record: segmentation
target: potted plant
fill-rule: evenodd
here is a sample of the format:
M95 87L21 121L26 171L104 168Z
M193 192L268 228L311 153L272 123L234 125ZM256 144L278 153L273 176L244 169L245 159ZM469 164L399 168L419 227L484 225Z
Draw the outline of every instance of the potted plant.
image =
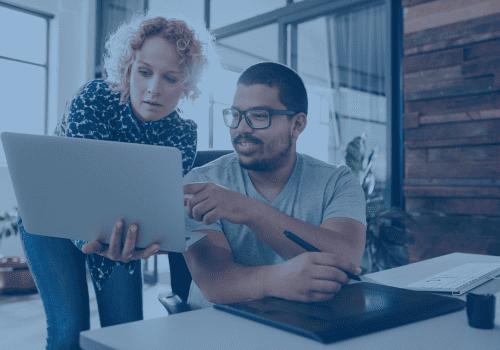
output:
M12 213L0 212L0 243L11 243L8 248L3 248L4 253L9 252L7 256L0 255L0 294L31 293L37 291L36 286L28 267L23 251L19 235L18 216Z
M8 213L4 212L0 212L0 240L4 237L8 237L12 235L17 235L19 231L18 224L17 225L18 219L17 215L11 215ZM16 211L17 213L17 209L16 207Z
M364 133L346 145L346 165L350 167L353 174L357 176L364 191L366 200L366 218L367 222L366 239L366 245L361 264L362 273L370 273L408 264L409 256L406 244L414 244L414 234L409 228L418 224L411 215L398 207L382 208L384 200L382 196L374 195L375 183L375 177L371 170L377 155L376 150L372 150L365 163L366 142Z

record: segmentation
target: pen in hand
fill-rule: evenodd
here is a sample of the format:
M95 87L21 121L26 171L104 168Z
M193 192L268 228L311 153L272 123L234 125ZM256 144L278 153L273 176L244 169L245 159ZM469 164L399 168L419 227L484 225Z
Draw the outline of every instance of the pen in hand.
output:
M284 235L295 243L302 247L304 249L310 252L321 252L320 250L308 243L292 233L288 231L284 231ZM343 270L342 270L348 277L349 278L357 281L361 281L360 277L353 274L347 271Z

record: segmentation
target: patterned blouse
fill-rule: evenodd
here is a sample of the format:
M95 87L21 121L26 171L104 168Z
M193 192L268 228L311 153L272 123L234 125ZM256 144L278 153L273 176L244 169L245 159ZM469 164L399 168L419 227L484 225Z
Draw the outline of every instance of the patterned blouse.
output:
M81 138L169 146L178 148L182 154L184 176L191 169L196 154L197 136L197 124L191 120L186 120L180 117L178 111L174 111L169 115L157 121L143 122L135 118L129 102L119 105L120 92L112 92L110 85L102 80L94 80L84 85L67 103L62 120L58 123L54 132L54 136ZM100 290L111 275L114 266L121 265L132 274L135 268L136 260L125 263L108 259L97 254L87 255L90 272ZM80 250L86 242L75 240L75 244ZM21 219L19 229L24 229Z

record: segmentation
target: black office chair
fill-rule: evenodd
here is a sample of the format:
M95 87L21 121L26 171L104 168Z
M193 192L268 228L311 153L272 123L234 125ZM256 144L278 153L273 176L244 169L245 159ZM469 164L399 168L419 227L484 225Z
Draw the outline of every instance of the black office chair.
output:
M190 310L187 301L192 278L182 253L169 253L168 256L170 268L171 291L160 293L158 297L159 301L163 304L169 314L173 314L188 311ZM198 151L194 163L193 168L199 167L230 153L235 152L228 150L210 150L206 151Z

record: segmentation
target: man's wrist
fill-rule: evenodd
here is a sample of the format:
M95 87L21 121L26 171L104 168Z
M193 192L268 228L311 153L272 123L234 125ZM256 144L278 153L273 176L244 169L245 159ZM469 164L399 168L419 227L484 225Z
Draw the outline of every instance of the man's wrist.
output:
M267 265L265 266L264 267L264 283L262 283L262 297L272 297L276 295L277 281L276 277L277 265Z
M265 203L262 202L256 199L248 197L249 200L248 205L246 212L247 212L247 216L245 224L247 226L257 223L258 219L262 216L265 210Z

